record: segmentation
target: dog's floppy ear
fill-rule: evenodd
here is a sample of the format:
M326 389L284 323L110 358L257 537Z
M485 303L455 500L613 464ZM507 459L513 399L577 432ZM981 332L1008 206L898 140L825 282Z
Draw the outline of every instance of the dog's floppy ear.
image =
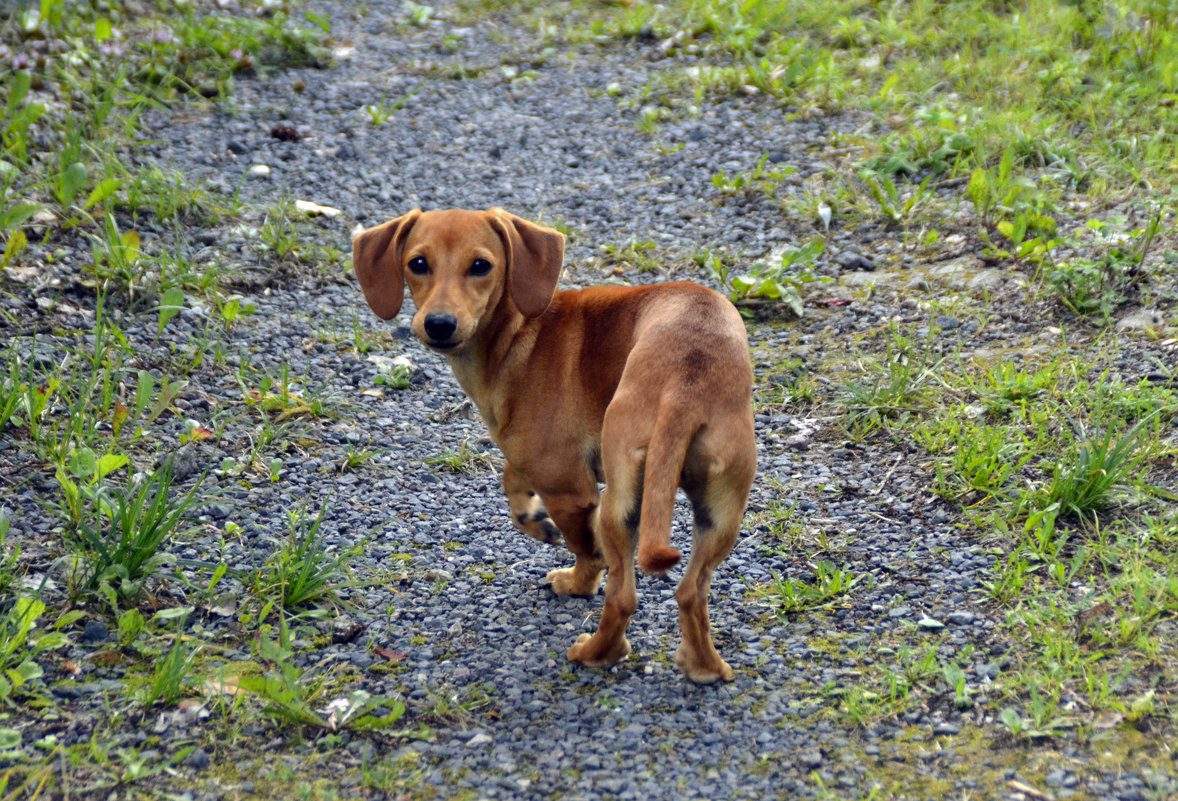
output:
M418 208L407 214L363 231L354 237L352 245L353 264L354 270L368 304L379 317L386 320L393 318L398 312L402 304L404 288L402 257L404 245L409 232L422 213Z
M529 222L498 208L491 208L490 212L493 224L503 241L507 259L507 279L509 292L516 306L525 317L534 318L543 313L550 303L554 294L563 263L565 238L559 231Z

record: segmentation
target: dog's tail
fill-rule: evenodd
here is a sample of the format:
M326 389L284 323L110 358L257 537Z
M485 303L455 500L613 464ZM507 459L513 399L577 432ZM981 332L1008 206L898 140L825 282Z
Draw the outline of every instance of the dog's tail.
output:
M664 407L659 410L647 451L643 479L639 526L638 567L648 574L663 575L681 559L681 553L670 545L671 526L675 495L691 440L699 426L677 410L672 411Z

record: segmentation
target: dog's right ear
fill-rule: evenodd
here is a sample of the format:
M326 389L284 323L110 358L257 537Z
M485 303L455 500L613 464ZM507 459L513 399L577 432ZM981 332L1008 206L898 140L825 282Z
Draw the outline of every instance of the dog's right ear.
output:
M398 312L402 304L404 289L402 257L405 242L410 231L421 215L421 210L415 209L407 214L361 232L353 238L352 249L354 271L369 306L381 318L387 320L393 318Z

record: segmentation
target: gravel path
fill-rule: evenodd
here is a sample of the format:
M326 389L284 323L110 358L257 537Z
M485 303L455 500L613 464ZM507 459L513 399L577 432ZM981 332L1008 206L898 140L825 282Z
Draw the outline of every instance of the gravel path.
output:
M983 695L1008 666L997 614L980 600L996 556L987 544L962 533L958 515L935 499L915 447L849 444L828 420L798 420L772 408L757 416L760 467L742 540L716 576L711 609L718 649L737 671L730 685L699 687L684 681L670 660L678 638L674 589L681 567L666 580L639 576L640 606L629 631L634 656L608 671L569 666L562 655L579 633L594 630L602 599L556 597L542 582L548 570L571 564L571 556L512 530L499 486L500 459L442 359L409 338L407 316L384 326L370 313L350 276L276 277L258 269L261 216L248 212L187 242L196 261L223 260L258 311L236 323L225 369L195 374L179 405L191 418L209 426L240 407L239 365L289 374L304 394L324 399L339 417L309 422L282 459L280 480L210 475L203 488L204 531L178 554L184 559L226 559L235 570L255 571L285 534L287 510L330 502L323 529L334 547L363 546L340 635L297 657L304 665L363 670L370 693L405 697L408 722L432 727L433 740L354 737L317 768L346 795L355 789L361 765L398 764L404 772L386 777L393 797L692 799L828 797L1019 798L1016 781L1059 798L1142 798L1178 792L1178 783L1118 758L1102 759L1064 739L1037 750L1003 737L994 720L954 707L952 689L931 679L925 702L893 719L856 726L840 688L878 673L880 683L925 646L964 669L969 685ZM524 217L566 226L570 236L566 285L687 278L709 282L689 257L699 247L728 250L748 258L810 238L818 221L789 217L763 197L723 195L711 176L750 169L763 154L796 171L783 191L803 194L807 179L822 170L831 135L866 123L851 117L788 121L777 107L755 98L717 100L646 135L626 99L668 68L654 41L604 46L539 40L532 26L493 11L487 23L449 2L437 2L434 23L412 28L400 3L369 1L357 18L343 4L313 3L309 9L331 17L333 42L349 50L334 67L239 80L231 107L149 112L141 156L177 168L218 195L240 191L246 209L301 198L343 210L340 218L316 220L319 244L346 252L354 224L372 225L413 208L502 206ZM785 357L799 356L808 371L841 339L895 317L915 331L928 327L931 313L881 299L815 312L797 325L753 324L749 330L762 386ZM810 578L820 557L860 577L853 591L829 608L785 618L754 590L779 577ZM268 758L240 754L238 743L184 768L200 787L191 797L240 797ZM942 325L946 340L974 347L1033 336L1015 293L999 280L988 332ZM630 242L654 241L663 272L603 271L601 245ZM234 421L220 440L189 447L185 469L193 474L249 447L252 430ZM790 549L757 513L796 504L806 547ZM189 307L168 328L173 341L198 340L208 311ZM399 355L415 364L412 387L399 392L376 382ZM839 251L870 253L889 244L834 232L825 267ZM472 471L458 474L426 461L467 448L475 455ZM385 124L375 125L363 107L404 99ZM377 454L354 471L338 471L337 460L366 447ZM677 547L686 546L690 515L682 501L673 530ZM84 742L89 712L60 736ZM126 334L151 349L155 322ZM290 765L315 758L310 747L283 752ZM279 122L297 129L295 142L271 136ZM244 734L267 744L273 733L251 723ZM379 339L366 355L351 348L355 337ZM189 721L163 736L180 740L200 723ZM92 682L120 680L116 670L95 669ZM8 502L23 509L42 486ZM223 534L227 521L242 527L237 538ZM227 777L226 757L241 771Z

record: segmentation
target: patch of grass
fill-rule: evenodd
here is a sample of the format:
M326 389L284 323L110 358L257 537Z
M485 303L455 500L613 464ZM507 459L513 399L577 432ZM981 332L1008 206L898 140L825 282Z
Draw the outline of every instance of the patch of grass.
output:
M1011 146L1015 168L1036 168L1087 191L1103 192L1110 183L1163 187L1173 182L1178 144L1160 132L1170 129L1167 98L1174 92L1178 31L1170 14L1143 15L1121 4L1061 6L1053 0L1035 0L1017 9L974 0L949 3L919 2L878 9L853 0L833 3L771 1L734 4L717 0L683 2L637 5L615 11L589 25L588 38L649 37L666 53L692 55L694 64L661 89L669 95L696 99L700 93L759 93L775 98L793 110L870 109L892 129L873 167L885 173L952 174L982 166Z
M1037 509L1028 516L1025 527L1027 540L1037 555L1051 559L1057 556L1063 543L1056 531L1056 522L1063 518L1072 517L1080 519L1091 517L1108 507L1114 501L1114 490L1123 485L1146 457L1142 450L1146 420L1141 420L1119 437L1111 430L1094 439L1084 435L1053 467L1051 480L1033 501Z
M277 275L297 269L326 269L333 266L342 266L345 254L336 248L319 244L319 236L312 236L305 230L306 224L303 217L294 208L293 202L283 201L266 210L258 238L258 247L270 267L271 273Z
M762 192L772 199L777 200L777 191L784 180L797 171L790 165L768 167L769 154L762 155L752 169L729 176L724 170L712 175L711 181L720 192L730 195L753 192Z
M940 361L929 347L927 341L922 342L902 331L898 325L891 323L880 334L884 344L884 351L875 362L866 364L863 377L846 385L839 403L844 412L847 431L857 438L868 436L889 421L904 423L927 409L927 401Z
M883 221L887 229L907 226L922 208L929 203L932 195L929 185L930 178L927 177L904 196L891 177L885 174L875 175L865 170L860 177L867 189L868 195L874 204L874 216Z
M116 610L119 601L136 598L148 580L154 577L169 560L166 547L177 534L182 532L189 520L188 509L196 498L199 482L179 498L172 498L172 464L171 459L148 475L138 478L130 475L124 488L114 488L94 485L88 498L82 499L83 490L62 474L58 476L68 503L77 503L81 512L70 541L77 548L71 584L74 599L91 592L97 592Z
M733 303L745 307L765 302L784 305L798 318L804 313L800 289L809 283L824 280L813 273L813 263L825 250L823 239L815 238L799 248L787 248L775 263L760 260L748 266L745 272L735 273L727 260L709 252L701 252L696 255L697 262L712 274Z
M806 539L806 530L805 521L796 513L796 504L788 505L778 500L771 503L766 511L760 515L767 528L767 536L765 546L770 552L791 553L799 550Z
M353 445L349 445L347 453L335 463L340 472L347 472L356 470L368 463L377 452L372 449L367 447L358 449Z
M173 644L163 657L157 661L149 682L144 692L144 704L150 706L158 702L166 706L173 706L190 687L194 680L194 668L196 659L203 649L203 644L186 645L183 635L184 622L182 619L178 625Z
M300 726L308 726L331 732L347 729L355 731L383 730L395 725L405 713L405 705L399 698L374 696L362 689L352 689L333 698L335 693L344 691L350 682L346 677L334 676L298 667L293 660L295 654L292 635L282 615L275 632L260 631L257 641L257 655L266 665L261 671L249 670L242 672L240 665L225 671L220 680L227 689L238 688L250 692L262 700L264 712L279 721Z
M1120 232L1107 222L1089 220L1085 227L1093 246L1093 255L1076 257L1050 263L1043 268L1044 281L1055 290L1060 303L1079 315L1099 315L1107 321L1113 313L1132 298L1146 281L1145 260L1157 239L1162 219L1162 211L1155 211L1146 226Z
M20 545L15 545L10 548L6 547L10 521L6 516L0 513L0 596L6 596L17 583L20 578L18 574L19 569Z
M980 535L993 538L1001 551L983 591L989 601L1006 609L1006 629L1014 641L1014 665L989 694L1007 732L1029 738L1052 736L1083 725L1074 712L1073 698L1111 720L1124 720L1150 684L1141 679L1150 665L1171 664L1178 656L1158 625L1174 613L1178 584L1172 579L1173 499L1178 496L1171 465L1177 446L1168 433L1178 413L1173 391L1149 382L1124 382L1111 374L1116 350L1099 342L1086 350L1063 338L1060 347L1047 361L997 364L946 359L936 361L909 348L887 347L890 362L864 362L873 386L908 388L913 381L896 379L895 355L906 353L926 377L919 382L921 415L886 417L886 432L896 438L909 437L930 453L936 491L960 505ZM974 699L967 683L954 693L955 704ZM874 688L876 700L891 696Z
M464 440L458 450L447 450L438 456L425 458L424 463L438 471L445 470L449 472L471 474L478 472L480 465L487 466L491 464L486 454L470 446L469 440Z
M327 507L326 501L309 524L304 510L293 510L288 517L288 538L284 545L269 558L258 575L255 590L258 597L272 599L281 609L294 610L304 607L324 605L339 606L342 602L338 594L339 590L352 585L349 565L362 551L362 546L354 546L334 552L319 534Z
M642 273L657 272L660 267L660 262L656 257L657 243L647 240L642 242L632 238L625 243L620 245L607 244L602 246L602 251L606 254L607 262L616 265L616 269L635 269Z
M1030 451L1018 440L1012 440L1008 429L995 426L966 424L951 418L940 422L941 426L951 429L953 444L948 446L949 456L935 465L936 492L953 500L1000 497L1005 495L1010 478L1030 459Z
M295 418L334 418L338 415L339 402L319 391L306 392L303 384L290 376L289 366L283 364L276 376L262 375L253 388L247 385L240 373L238 377L245 404L262 412L268 417L279 423Z
M850 592L863 578L835 565L827 560L820 560L813 564L813 579L808 583L775 575L772 583L758 592L770 601L779 615L786 616L799 612L822 608L831 605L838 598Z
M35 633L39 621L48 608L40 599L19 595L8 599L0 605L0 702L8 703L14 694L25 694L31 684L40 679L44 672L37 660L49 652L68 645L68 639L60 629L77 618L77 614L70 614L68 618L59 621L54 630L39 634Z

